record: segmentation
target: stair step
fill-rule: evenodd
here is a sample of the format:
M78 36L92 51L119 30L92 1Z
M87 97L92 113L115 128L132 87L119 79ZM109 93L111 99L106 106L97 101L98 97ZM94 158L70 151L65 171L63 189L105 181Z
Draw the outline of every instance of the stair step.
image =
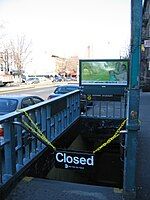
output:
M15 188L14 188L6 199L7 200L43 200L41 199L48 200L98 200L121 200L121 190L109 187L105 187L89 185L73 183L51 180L37 178L29 177L25 177L25 178L21 180Z

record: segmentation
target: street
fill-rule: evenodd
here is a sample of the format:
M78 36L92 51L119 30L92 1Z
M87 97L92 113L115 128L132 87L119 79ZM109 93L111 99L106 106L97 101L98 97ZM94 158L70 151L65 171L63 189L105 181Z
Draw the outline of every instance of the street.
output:
M27 94L36 95L41 97L46 100L48 98L49 94L53 92L56 87L55 85L42 85L44 86L40 85L41 86L37 85L28 85L30 86L16 87L18 86L14 87L1 87L0 90L0 95L7 94Z
M49 94L53 92L55 88L54 86L52 86L48 87L38 88L38 87L26 89L25 90L17 91L12 92L12 94L29 94L39 96L46 100L48 98Z

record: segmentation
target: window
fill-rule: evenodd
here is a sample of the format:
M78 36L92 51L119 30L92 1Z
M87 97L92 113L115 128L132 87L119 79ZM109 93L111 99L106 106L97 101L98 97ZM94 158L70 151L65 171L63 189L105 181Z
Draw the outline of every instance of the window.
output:
M18 101L14 99L5 99L1 98L0 101L0 111L3 115L4 112L4 114L15 111L17 109Z
M31 98L27 98L23 99L21 104L21 108L24 108L30 106L34 104Z
M37 97L34 97L32 98L35 104L39 103L43 101L42 99Z

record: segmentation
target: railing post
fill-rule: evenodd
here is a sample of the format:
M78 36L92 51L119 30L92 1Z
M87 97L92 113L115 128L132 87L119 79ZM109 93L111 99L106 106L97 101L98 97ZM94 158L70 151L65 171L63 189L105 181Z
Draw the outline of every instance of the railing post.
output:
M12 121L8 121L10 122L4 123L5 140L7 141L7 142L4 148L5 149L4 153L5 151L5 178L4 176L5 180L3 181L7 181L7 179L8 179L15 174L16 170L16 163L15 146L15 141L16 143L15 138L16 140L15 136L15 132L14 132L12 127L13 125L12 126Z

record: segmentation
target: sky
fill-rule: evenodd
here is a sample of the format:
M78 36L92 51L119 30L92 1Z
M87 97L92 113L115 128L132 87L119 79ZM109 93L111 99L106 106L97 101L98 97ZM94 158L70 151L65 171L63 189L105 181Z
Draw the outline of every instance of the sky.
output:
M53 66L50 60L52 54L61 57L79 56L79 58L87 58L88 52L86 47L90 46L91 53L90 51L91 58L103 59L118 58L123 55L130 43L130 0L57 0L0 0L0 22L4 22L6 31L11 38L15 37L18 35L25 35L27 39L32 41L32 51L33 61L26 67L29 69L33 68L35 72L37 69L46 70Z

